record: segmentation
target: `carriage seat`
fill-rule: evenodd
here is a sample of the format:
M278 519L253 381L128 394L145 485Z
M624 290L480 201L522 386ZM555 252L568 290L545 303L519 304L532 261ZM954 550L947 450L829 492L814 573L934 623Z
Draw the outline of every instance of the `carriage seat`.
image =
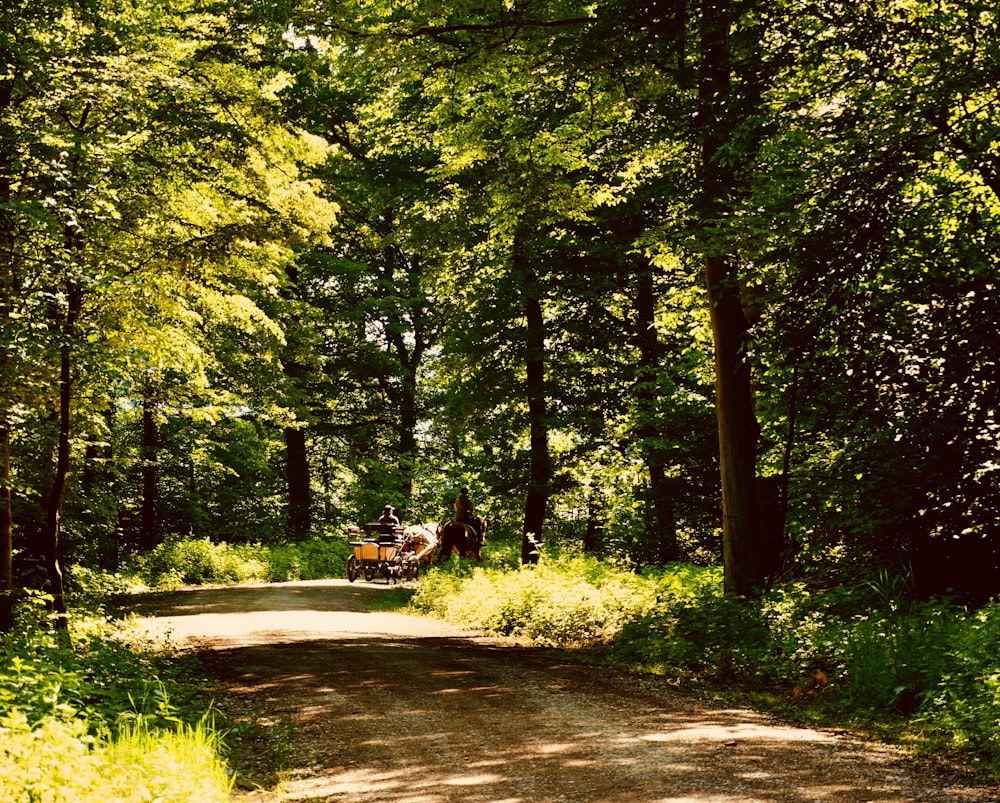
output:
M400 525L382 524L377 522L363 524L363 527L366 534L370 537L375 536L380 543L401 543L404 527Z

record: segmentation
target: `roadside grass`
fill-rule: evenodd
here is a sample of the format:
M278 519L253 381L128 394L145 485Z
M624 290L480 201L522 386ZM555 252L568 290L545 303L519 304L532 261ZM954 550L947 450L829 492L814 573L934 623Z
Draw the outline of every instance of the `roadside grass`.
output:
M344 577L346 564L351 548L344 538L316 536L305 541L284 545L214 543L206 539L174 537L167 540L149 552L133 558L123 573L151 588L168 589L185 585L267 583Z
M32 803L36 801L78 803L160 801L164 803L210 803L229 799L232 784L206 688L194 663L175 654L168 644L152 642L128 623L73 614L68 632L51 628L43 597L31 597L18 610L19 629L0 639L0 803Z
M409 599L413 611L494 634L520 638L539 645L578 649L582 657L598 665L659 675L688 688L773 711L789 719L818 726L850 728L1000 776L1000 603L972 611L946 599L915 601L904 581L883 574L849 587L811 590L804 584L781 585L754 602L723 596L720 569L677 564L638 573L570 551L543 555L537 566L511 569L507 556L497 555L494 566L454 561L432 571Z

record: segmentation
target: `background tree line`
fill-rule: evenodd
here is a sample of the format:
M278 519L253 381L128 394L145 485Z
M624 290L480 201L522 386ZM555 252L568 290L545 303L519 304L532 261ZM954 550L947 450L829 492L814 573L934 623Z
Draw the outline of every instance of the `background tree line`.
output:
M61 606L61 559L114 566L123 555L189 532L216 540L277 542L335 532L393 502L408 520L444 518L456 486L468 483L499 530L521 533L526 561L541 538L573 539L638 566L682 560L723 561L727 591L750 595L780 576L910 564L925 594L953 589L978 601L998 591L997 214L1000 210L997 11L985 2L650 0L359 3L257 3L250 11L208 1L17 0L0 11L0 489L0 578L8 623L10 594L41 569Z

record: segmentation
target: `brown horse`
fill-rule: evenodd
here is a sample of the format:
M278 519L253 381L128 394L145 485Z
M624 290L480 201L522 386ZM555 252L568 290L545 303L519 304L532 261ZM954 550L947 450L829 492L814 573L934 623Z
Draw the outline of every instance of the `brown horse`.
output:
M461 558L474 557L477 561L481 561L481 551L484 543L487 524L486 519L481 516L475 519L478 526L478 533L468 523L457 521L450 521L443 525L439 534L441 547L437 562L441 563L450 558L453 551L457 552Z

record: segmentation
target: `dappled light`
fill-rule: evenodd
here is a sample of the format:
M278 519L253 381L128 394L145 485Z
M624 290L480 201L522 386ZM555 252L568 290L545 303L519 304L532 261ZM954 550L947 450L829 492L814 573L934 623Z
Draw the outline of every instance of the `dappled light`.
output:
M558 651L528 649L462 632L449 636L447 625L415 617L350 610L358 601L347 583L313 583L267 591L232 589L196 591L161 598L165 623L183 627L184 637L212 651L203 655L224 683L227 694L295 722L295 751L284 781L271 792L243 792L250 799L301 803L324 800L394 803L476 803L556 801L691 801L695 803L896 803L907 801L989 801L976 790L950 789L936 796L923 794L921 775L900 753L827 732L790 727L748 710L708 705L654 681L576 664ZM256 609L241 615L228 600L254 600ZM209 614L193 616L200 603Z

